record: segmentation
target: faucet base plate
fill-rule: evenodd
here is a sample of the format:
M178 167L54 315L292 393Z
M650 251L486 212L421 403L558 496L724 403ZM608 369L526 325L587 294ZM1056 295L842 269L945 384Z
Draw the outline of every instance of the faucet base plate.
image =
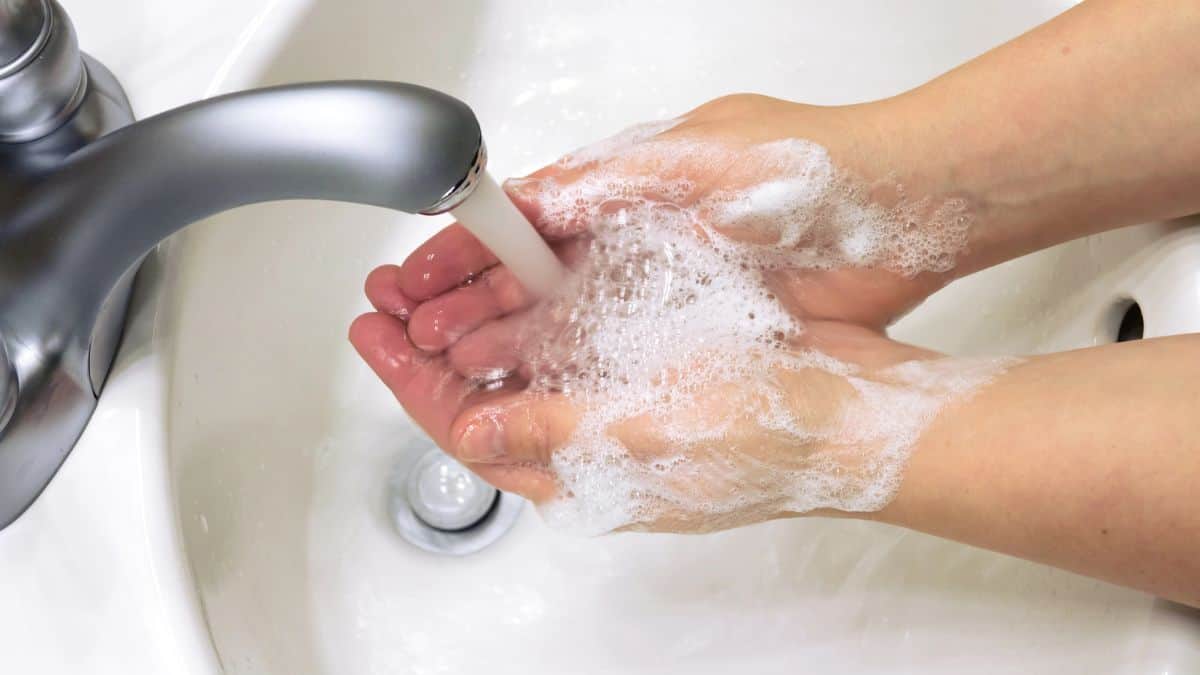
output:
M23 340L16 327L0 314L0 385L0 531L10 524L36 500L82 434L96 406L97 396L119 345L135 269L130 271L110 295L88 345L90 378L72 377L63 367L63 356L44 353L35 347L37 340ZM56 130L37 140L23 143L0 143L0 213L9 212L42 178L52 173L64 158L102 136L133 122L134 116L126 94L114 75L96 60L83 55L89 88L76 114ZM5 295L4 280L0 278L0 299ZM3 243L0 239L0 260L3 260Z

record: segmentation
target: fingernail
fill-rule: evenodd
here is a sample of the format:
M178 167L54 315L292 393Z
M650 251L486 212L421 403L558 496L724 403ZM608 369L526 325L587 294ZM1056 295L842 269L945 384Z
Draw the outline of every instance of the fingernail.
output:
M456 456L460 459L469 462L492 462L502 459L505 455L505 450L499 422L491 417L484 417L468 424L458 440Z
M519 191L533 181L526 177L511 177L504 180L502 184L507 191Z
M535 179L525 178L510 178L503 182L503 188L508 195L512 196L528 199L532 198L541 191L541 181Z

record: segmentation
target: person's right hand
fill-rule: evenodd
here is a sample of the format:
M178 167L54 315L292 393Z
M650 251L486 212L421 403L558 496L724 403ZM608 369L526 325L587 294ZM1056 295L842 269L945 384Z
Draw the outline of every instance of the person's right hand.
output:
M828 194L812 195L811 205L798 195L782 206L805 211L791 214L750 209L744 218L710 219L708 224L732 239L839 257L838 244L848 239L846 230L865 218L893 218L895 226L907 228L892 242L875 242L876 265L838 264L826 268L799 266L779 271L772 280L789 306L809 319L849 322L879 331L952 279L953 257L938 260L938 272L903 273L897 263L900 256L933 258L940 252L906 250L934 228L948 226L962 232L969 216L961 211L962 205L940 195L920 195L894 182L895 166L878 166L879 143L873 138L876 110L870 105L834 108L804 105L758 95L738 94L708 102L676 120L644 124L576 152L524 178L510 180L504 185L514 202L547 239L560 244L586 234L587 219L580 216L599 202L628 197L629 189L642 183L650 195L669 182L683 187L669 199L683 207L706 203L723 205L722 195L743 192L746 187L796 176L800 164L814 159L813 172L826 172L818 160L831 160L836 176L811 176L809 182L828 180ZM490 252L462 251L473 238L461 227L453 226L424 244L403 266L404 298L392 298L395 307L433 298L497 263ZM416 321L414 339L435 351L450 347L446 338L433 335L432 322ZM459 337L469 328L441 306L438 325L443 335ZM764 152L771 144L811 140L810 150L825 157L799 157L789 150ZM804 232L782 233L773 221L789 217L806 225ZM608 188L601 176L620 177L621 195ZM508 287L511 277L498 269L492 281ZM501 288L502 296L519 293ZM504 310L514 309L510 299Z
M664 197L681 206L724 212L732 201L754 199L762 204L732 204L741 214L703 213L707 225L735 240L785 248L795 252L815 252L830 260L844 259L831 266L797 266L779 271L772 280L789 306L810 319L849 322L879 330L951 280L955 254L963 250L969 217L961 200L919 193L896 182L894 165L883 165L883 140L874 137L879 104L833 108L804 105L759 95L740 94L718 98L672 121L644 124L569 155L527 177L506 183L511 198L548 239L559 240L584 234L589 222L583 215L597 203L626 196L606 188L604 177L617 177L625 192L642 184L651 197ZM846 264L840 245L853 240L848 231L866 219L893 219L893 242L873 242L872 264ZM947 251L919 251L935 228L954 232L959 241ZM921 258L918 273L906 272L900 258ZM755 194L755 187L772 184L794 191L786 196L768 189ZM668 195L655 194L665 185L678 192ZM804 194L821 183L821 191Z

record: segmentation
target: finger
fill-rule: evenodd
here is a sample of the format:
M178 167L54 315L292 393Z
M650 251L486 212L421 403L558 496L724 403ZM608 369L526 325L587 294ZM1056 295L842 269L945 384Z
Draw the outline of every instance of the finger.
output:
M542 236L551 242L569 239L587 231L590 224L587 214L588 209L616 195L606 193L600 186L584 179L595 172L596 167L582 168L565 168L557 163L546 166L527 176L510 178L504 181L502 186L509 199Z
M497 262L495 256L462 225L455 223L442 230L414 250L402 264L399 278L400 288L406 296L418 301L423 301L457 287Z
M936 352L890 339L884 333L859 325L837 321L810 321L805 325L805 329L795 340L796 346L815 350L839 360L850 362L869 369L883 368L907 361L928 359L940 356Z
M468 393L468 387L463 378L456 374L443 358L432 357L415 348L408 339L404 325L398 318L382 313L371 313L358 317L351 326L349 336L356 350L390 390L409 414L440 447L450 448L450 428Z
M373 270L367 277L364 288L367 297L376 310L406 320L410 317L412 312L418 304L402 292L400 288L401 268L395 265L384 265Z
M409 322L409 335L415 345L424 351L438 353L456 343L460 338L486 322L514 311L531 303L533 298L507 268L499 266L486 271L471 284L447 292L416 307Z
M890 323L915 307L925 298L944 285L945 281L940 275L922 274L908 280L895 273L884 269L839 268L835 269L789 269L768 273L768 282L782 302L794 313L806 319L850 322L880 331ZM862 299L853 303L847 303L846 298Z
M474 331L466 335L450 348L446 356L456 372L467 378L494 378L499 374L518 372L523 363L520 339L525 333L526 313L516 313L484 324Z
M602 201L599 191L582 181L568 182L558 171L546 171L545 175L534 174L530 177L509 179L504 182L503 188L510 199L527 220L548 240L561 240L573 237L587 231L590 224L588 216L589 209Z
M527 220L541 231L545 228L545 211L543 207L548 186L561 184L555 176L558 172L551 165L525 177L516 177L505 180L501 186L510 199Z
M409 335L417 346L428 352L437 353L453 345L461 338L489 321L532 305L538 298L528 291L508 268L501 264L485 271L469 284L453 289L422 304L414 311L408 325ZM568 267L574 265L587 250L587 240L577 239L558 243L552 247L555 253Z
M635 156L603 161L597 168L539 172L529 177L510 179L503 184L510 199L546 240L560 240L572 238L589 231L598 211L606 206L617 209L622 202L645 199L685 206L690 205L722 173L717 159L693 160L673 154L658 158ZM610 178L603 180L588 180L601 170Z
M451 453L463 462L487 464L520 464L549 465L551 454L568 440L580 416L573 404L561 395L515 392L492 398L470 406L454 421L450 434L453 442Z
M503 491L520 495L536 503L541 503L554 498L557 493L557 483L551 470L543 466L523 464L467 464L469 468L485 481Z

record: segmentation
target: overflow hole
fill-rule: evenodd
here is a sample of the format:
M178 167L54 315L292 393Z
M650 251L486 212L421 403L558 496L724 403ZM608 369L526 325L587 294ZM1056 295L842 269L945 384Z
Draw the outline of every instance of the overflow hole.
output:
M1133 302L1126 309L1121 319L1117 332L1117 342L1122 342L1142 339L1144 331L1144 321L1142 312L1138 303Z

